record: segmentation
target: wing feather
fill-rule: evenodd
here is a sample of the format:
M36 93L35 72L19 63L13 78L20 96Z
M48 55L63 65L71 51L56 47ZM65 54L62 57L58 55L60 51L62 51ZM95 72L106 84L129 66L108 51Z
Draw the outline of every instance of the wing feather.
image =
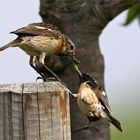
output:
M28 26L21 28L11 32L12 33L13 33L20 36L28 35L35 36L45 36L52 37L57 39L58 38L60 34L59 30L56 29L56 27L52 28L54 27L50 25L52 24L38 23L32 23L34 24L29 24Z
M103 106L110 114L111 111L109 103L107 96L104 91L102 87L96 82L92 83L94 82L88 82L88 84L90 87L94 92Z

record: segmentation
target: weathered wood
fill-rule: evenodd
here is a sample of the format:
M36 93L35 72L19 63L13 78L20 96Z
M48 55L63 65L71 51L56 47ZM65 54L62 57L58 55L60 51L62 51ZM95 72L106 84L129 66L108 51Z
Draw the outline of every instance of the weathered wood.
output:
M34 83L18 84L14 84L0 85L0 140L69 140L71 139L70 128L70 124L69 103L69 99L68 90L61 84L57 82L47 82L45 83Z

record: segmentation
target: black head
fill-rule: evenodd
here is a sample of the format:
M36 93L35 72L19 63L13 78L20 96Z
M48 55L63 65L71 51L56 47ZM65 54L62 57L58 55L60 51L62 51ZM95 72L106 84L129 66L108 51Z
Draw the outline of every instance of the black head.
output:
M90 74L86 73L82 73L83 77L82 80L83 78L83 82L80 83L86 82L86 83L94 88L99 89L97 90L103 91L104 90L100 84L93 78L92 78Z
M88 82L92 83L96 83L96 80L92 78L90 74L86 73L82 73L79 69L77 64L75 62L74 64L74 68L75 70L78 74L80 81L80 83Z
M95 84L96 86L97 83L95 79L91 77L91 75L87 73L82 73L81 83L86 82L89 84Z
M78 70L78 74L80 79L80 83L88 82L89 83L95 83L96 82L95 79L92 78L90 74L86 73L83 73L79 71Z
M90 74L86 73L82 73L82 78L83 82L89 81L93 81L92 76L91 78Z

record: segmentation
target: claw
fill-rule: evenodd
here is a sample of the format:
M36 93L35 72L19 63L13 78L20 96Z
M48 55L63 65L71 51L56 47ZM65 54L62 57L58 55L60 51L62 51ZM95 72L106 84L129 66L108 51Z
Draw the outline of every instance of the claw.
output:
M45 82L53 81L58 80L54 77L47 77L45 74L44 76L40 77L42 76L38 76L36 79L36 82L40 79L44 81Z
M39 79L43 80L43 82L56 81L57 81L59 80L55 77L47 77L45 74L44 76L40 77L42 76L38 76L36 79L36 83ZM59 81L60 83L60 80ZM61 82L62 84L62 81Z
M38 76L36 79L36 83L39 79L42 79L44 82L43 77Z

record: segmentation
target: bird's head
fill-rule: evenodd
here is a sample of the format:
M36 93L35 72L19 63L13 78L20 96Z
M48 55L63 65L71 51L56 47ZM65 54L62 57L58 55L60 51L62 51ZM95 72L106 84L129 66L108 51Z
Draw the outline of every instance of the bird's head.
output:
M90 81L93 82L94 81L90 75L91 74L86 73L82 73L82 78L84 82Z
M62 50L63 48L62 53L64 55L66 55L74 57L75 55L75 46L73 42L72 42L70 38L69 38L65 35L63 33L63 46Z
M83 82L91 83L95 83L96 81L96 80L92 78L90 74L86 73L82 73L79 69L77 65L77 64L74 63L74 68L77 73L78 73L80 81L80 83L85 83Z
M82 81L82 83L85 82L89 85L94 86L96 87L98 84L98 82L93 78L92 78L90 74L86 73L82 73L81 83Z

